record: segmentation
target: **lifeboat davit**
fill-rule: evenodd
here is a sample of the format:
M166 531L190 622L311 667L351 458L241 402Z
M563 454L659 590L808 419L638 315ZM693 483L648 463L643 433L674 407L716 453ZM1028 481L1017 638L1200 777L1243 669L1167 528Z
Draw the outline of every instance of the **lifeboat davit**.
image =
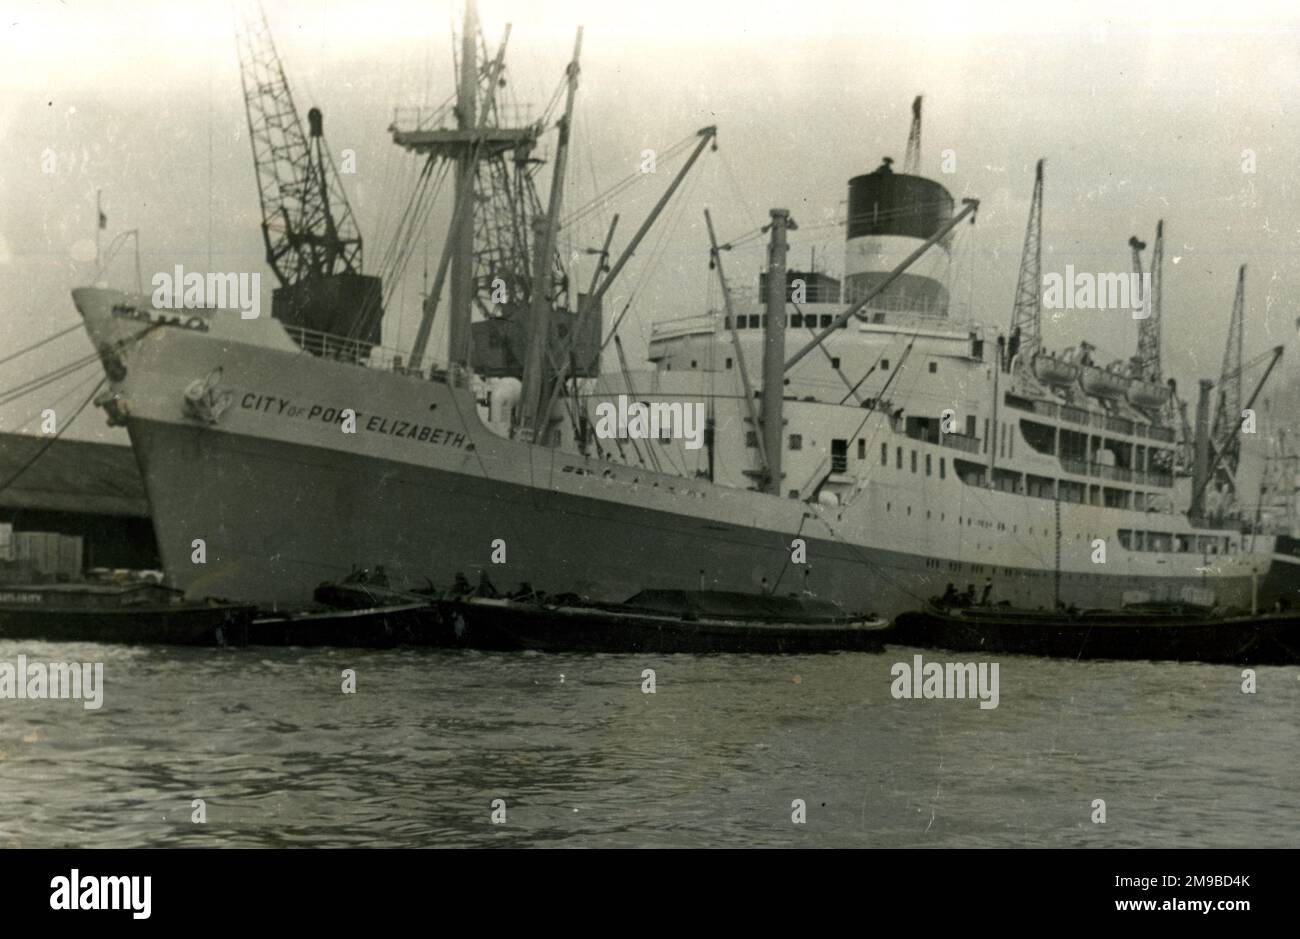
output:
M1123 397L1131 381L1128 377L1096 366L1083 366L1079 379L1082 389L1088 394L1095 397L1105 399L1114 399Z
M1049 356L1039 354L1032 359L1032 367L1034 375L1041 381L1053 386L1062 387L1069 386L1078 378L1079 370L1078 364Z

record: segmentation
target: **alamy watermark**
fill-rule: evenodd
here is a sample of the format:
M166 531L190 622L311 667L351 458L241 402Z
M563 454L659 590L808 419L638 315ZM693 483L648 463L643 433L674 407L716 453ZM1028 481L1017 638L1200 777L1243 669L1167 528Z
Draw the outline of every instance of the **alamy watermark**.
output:
M1133 319L1147 319L1150 315L1150 307L1147 300L1151 295L1151 273L1107 273L1076 272L1073 265L1066 265L1065 274L1049 273L1044 275L1042 301L1044 309L1132 309Z
M999 702L999 663L986 663L924 662L920 654L914 656L911 664L900 662L891 666L891 696L896 699L973 699L979 697L979 709L995 709Z
M103 705L103 663L57 663L29 662L26 656L19 654L16 663L0 662L0 699L81 699L86 710L98 710Z
M601 439L658 439L674 438L685 439L685 449L698 450L703 446L706 417L704 402L629 402L627 395L619 394L617 404L605 400L596 406L595 435Z
M55 876L50 883L51 890L50 907L54 910L130 910L134 919L141 920L151 918L151 875L130 876L82 875L78 868L72 868L68 876Z
M154 309L229 309L237 307L243 319L259 318L261 298L260 273L185 273L181 265L176 265L173 272L157 272L151 280L152 291L151 300Z

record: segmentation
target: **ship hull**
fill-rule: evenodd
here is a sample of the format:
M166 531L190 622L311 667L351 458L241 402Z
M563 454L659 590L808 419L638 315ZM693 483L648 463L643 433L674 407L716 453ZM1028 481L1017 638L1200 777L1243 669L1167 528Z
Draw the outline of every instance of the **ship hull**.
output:
M790 531L725 522L513 484L499 480L268 439L134 420L129 429L143 469L165 568L187 595L224 597L268 605L306 602L320 583L343 576L358 567L384 565L398 583L448 585L456 573L485 572L498 588L511 589L522 581L547 592L575 592L615 602L648 588L810 591L856 611L894 615L942 592L955 575L932 568L930 558L877 546L850 544L803 535L812 564L791 564ZM1206 585L1205 577L1160 578L1061 573L1060 602L1091 606L1119 606L1132 591L1167 599ZM1054 579L1007 567L992 575L991 599L1033 608L1051 608L1057 599ZM1250 605L1250 578L1216 578L1214 587L1229 605ZM202 563L195 563L195 538L204 540Z

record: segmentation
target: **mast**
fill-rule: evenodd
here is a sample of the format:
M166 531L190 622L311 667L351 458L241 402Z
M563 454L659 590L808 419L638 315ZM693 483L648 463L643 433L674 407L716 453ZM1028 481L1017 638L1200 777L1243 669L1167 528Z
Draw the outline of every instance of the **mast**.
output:
M767 463L766 490L771 494L780 496L783 479L782 462L784 426L783 418L785 333L787 287L786 264L788 248L786 232L797 228L787 209L772 208L770 212L771 219L766 304L766 315L764 319L764 362L762 380L762 432Z
M476 172L477 155L472 141L469 146L463 147L455 158L455 197L452 231L448 234L451 243L448 342L449 378L453 386L461 382L461 373L469 371L469 339L475 290L474 277L474 241L473 178ZM478 23L476 0L467 0L461 40L460 73L457 92L456 116L458 129L472 139L477 122L477 96L478 88L477 45Z
M722 292L725 314L735 354L749 421L754 428L761 464L761 469L766 479L768 463L759 415L755 406L753 389L749 378L744 351L736 325L736 317L728 284L723 270L721 256L709 210L706 208L704 212L711 248L711 266L716 269Z
M413 346L409 366L414 371L420 371L446 280L456 242L451 235L457 229L456 212L454 208L452 226L440 252L438 265L432 286L428 289L422 304L422 314ZM494 110L496 91L502 79L505 53L511 32L511 24L507 23L495 59L486 76L486 92L479 108L479 120L474 139L469 142L469 147L474 148L485 139L490 131L489 122ZM461 181L455 180L453 184L457 194L469 188L461 186ZM466 199L460 207L471 206L473 202ZM476 180L477 172L467 182L472 185ZM438 151L430 151L431 157Z
M542 225L541 237L537 239L530 303L529 340L526 356L519 433L519 438L529 442L545 432L549 415L543 409L543 404L550 402L547 384L555 379L547 354L550 336L550 317L552 305L553 270L550 261L553 255L561 208L568 153L574 101L578 83L582 30L578 28L572 61L569 66L565 112L560 122L547 213Z

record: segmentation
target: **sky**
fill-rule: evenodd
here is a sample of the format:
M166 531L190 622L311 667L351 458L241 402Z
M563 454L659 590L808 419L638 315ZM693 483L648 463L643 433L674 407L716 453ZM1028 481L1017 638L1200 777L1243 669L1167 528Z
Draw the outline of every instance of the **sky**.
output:
M709 207L723 242L754 231L774 205L791 209L793 264L812 255L834 275L842 269L845 184L889 156L903 160L913 96L925 95L921 172L982 203L975 226L963 226L954 248L954 313L1007 329L1037 158L1045 156L1044 271L1128 271L1130 235L1152 240L1157 219L1165 219L1164 360L1187 397L1199 377L1218 378L1238 264L1247 263L1246 358L1295 339L1300 303L1300 121L1300 12L1285 4L1203 3L1085 4L926 2L663 0L656 2L482 0L479 8L490 43L510 21L509 92L540 111L560 83L578 24L585 30L566 206L581 206L639 167L646 149L663 151L707 125L718 125L718 152L705 154L605 305L608 311L633 302L621 334L634 362L642 359L651 322L699 313L718 300L702 212ZM0 358L78 322L68 291L94 279L97 191L108 220L102 243L138 228L145 283L159 270L261 271L268 310L271 279L264 258L229 0L5 0L0 98ZM394 107L439 104L453 90L451 27L461 6L441 0L266 0L267 13L300 113L320 105L332 154L355 151L357 172L343 179L373 266L383 256L418 169L416 159L391 143ZM561 238L566 251L599 245L612 211L622 213L616 249L624 243L681 163L668 161ZM1126 313L1071 311L1043 320L1045 344L1063 349L1087 337L1108 359L1131 355L1137 327ZM396 291L385 325L385 345L409 347L416 329L423 267L434 266L447 212L440 206ZM0 406L0 430L36 432L43 407L74 408L100 377L94 365L37 394ZM91 351L84 333L76 332L0 367L0 392ZM763 241L754 238L726 258L733 284L757 284ZM71 435L122 440L89 408ZM127 246L106 274L115 287L134 282L134 260ZM1296 381L1296 354L1290 355L1270 393ZM955 173L940 172L945 150L955 157ZM591 274L585 258L576 268L581 283Z

